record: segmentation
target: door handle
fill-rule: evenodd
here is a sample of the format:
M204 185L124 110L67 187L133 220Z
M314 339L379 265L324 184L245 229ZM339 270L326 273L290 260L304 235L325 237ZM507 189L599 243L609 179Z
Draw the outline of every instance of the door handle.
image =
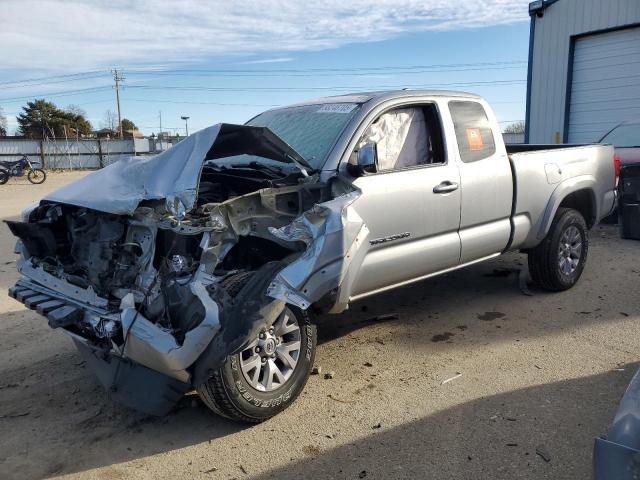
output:
M453 182L449 181L443 181L438 185L433 188L433 193L440 194L449 193L454 191L458 189L459 187L458 183Z

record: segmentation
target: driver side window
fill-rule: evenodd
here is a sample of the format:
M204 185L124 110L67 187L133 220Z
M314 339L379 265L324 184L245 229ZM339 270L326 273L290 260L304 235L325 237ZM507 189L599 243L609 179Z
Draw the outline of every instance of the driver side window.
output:
M376 145L377 159L377 171L381 172L433 164L444 164L444 158L440 125L435 105L422 105L397 108L384 113L373 123L369 126L362 136L358 145L358 149L367 143Z

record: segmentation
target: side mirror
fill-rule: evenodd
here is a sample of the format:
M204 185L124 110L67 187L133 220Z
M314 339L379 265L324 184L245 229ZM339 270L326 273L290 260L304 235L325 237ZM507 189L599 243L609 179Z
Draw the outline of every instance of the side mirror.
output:
M376 144L374 143L365 143L357 152L357 165L349 164L349 170L352 175L356 176L360 176L366 173L372 173L376 172L377 153Z

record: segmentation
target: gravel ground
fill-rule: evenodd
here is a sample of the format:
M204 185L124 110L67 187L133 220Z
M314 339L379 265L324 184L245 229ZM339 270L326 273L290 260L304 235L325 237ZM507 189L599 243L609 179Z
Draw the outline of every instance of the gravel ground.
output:
M640 264L637 242L620 240L614 227L602 226L592 230L588 265L578 286L560 295L534 290L528 297L519 290L517 271L527 259L517 253L356 303L346 315L320 319L320 344L315 364L335 373L333 380L312 375L304 393L287 411L261 425L245 427L214 416L195 396L186 396L175 411L163 418L145 417L112 403L87 369L64 334L50 329L43 318L6 296L0 299L0 478L201 478L210 479L253 478L296 478L579 479L590 478L593 437L605 432L625 388L637 368ZM13 218L31 202L83 173L52 174L44 185L34 186L19 178L0 188L0 218ZM4 225L0 230L0 288L5 291L16 279L12 237Z

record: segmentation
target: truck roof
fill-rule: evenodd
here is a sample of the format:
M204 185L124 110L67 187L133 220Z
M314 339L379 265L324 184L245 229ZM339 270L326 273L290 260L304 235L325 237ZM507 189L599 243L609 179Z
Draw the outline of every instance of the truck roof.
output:
M365 92L358 92L334 96L322 97L297 103L289 106L296 106L331 103L365 103L371 100L378 102L400 98L421 97L425 96L454 97L480 99L481 97L475 94L465 92L441 90L419 90L407 89L405 90L396 90Z

